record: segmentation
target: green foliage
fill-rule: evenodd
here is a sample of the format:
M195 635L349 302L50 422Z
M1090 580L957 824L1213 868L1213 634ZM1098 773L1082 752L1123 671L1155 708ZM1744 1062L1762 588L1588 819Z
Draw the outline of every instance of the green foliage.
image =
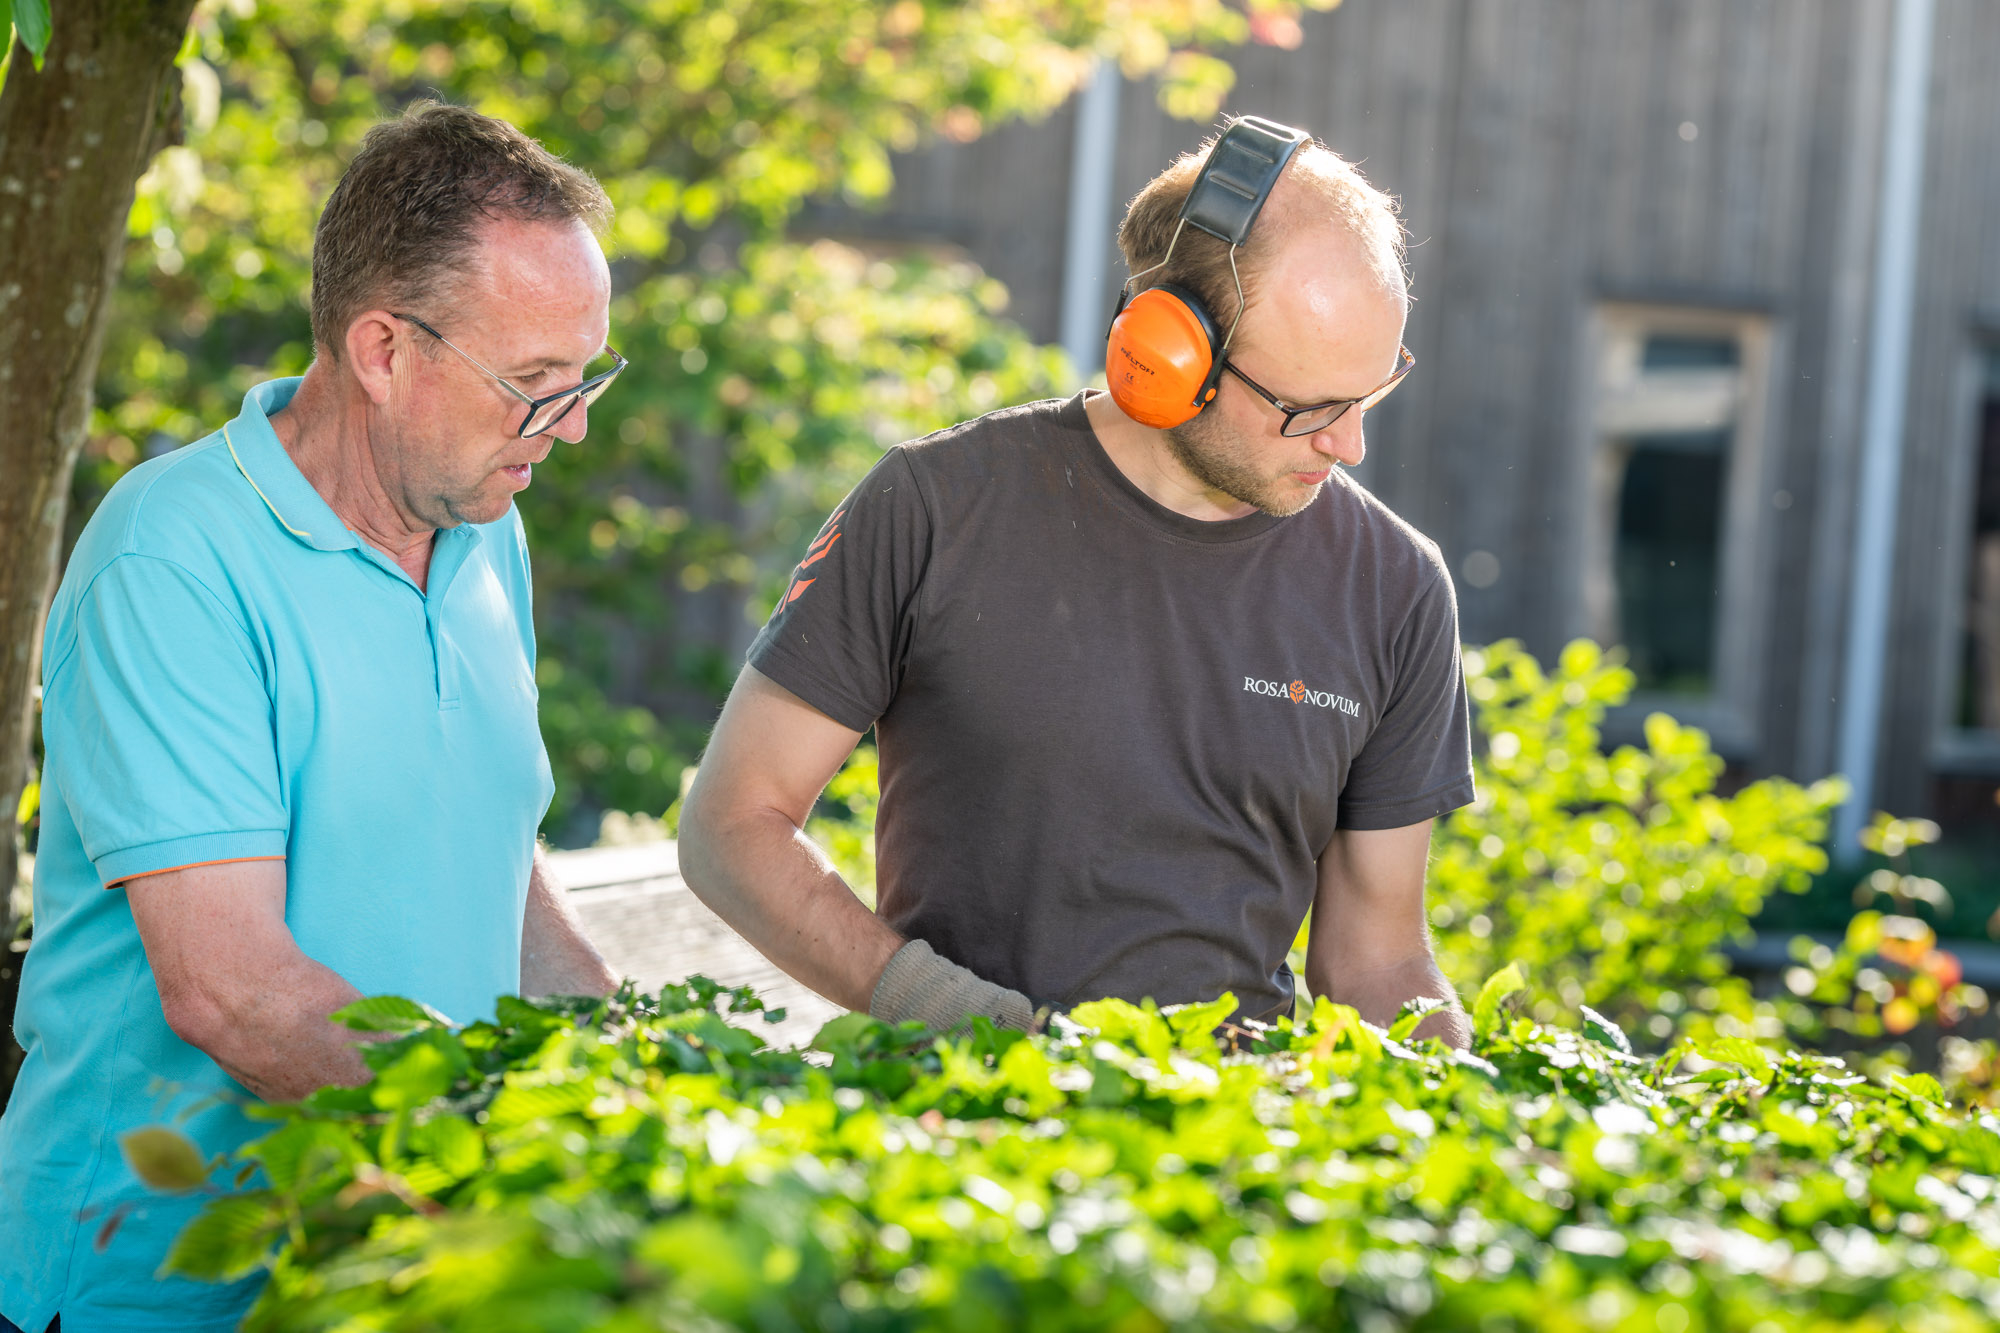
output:
M1769 1003L1753 1003L1720 947L1741 932L1767 892L1798 888L1819 866L1832 785L1758 784L1718 796L1718 764L1698 734L1651 720L1645 745L1604 754L1597 733L1630 677L1580 646L1552 674L1509 645L1468 654L1469 687L1480 711L1480 804L1446 822L1437 843L1436 905L1455 907L1458 929L1434 917L1448 974L1476 989L1471 1055L1410 1039L1426 1007L1406 1006L1386 1031L1322 997L1275 1029L1218 1033L1232 998L1167 1011L1100 1000L1058 1019L1052 1035L1029 1037L979 1024L968 1038L943 1041L854 1013L827 1024L806 1054L768 1049L749 1029L755 997L699 980L604 1002L502 1002L497 1022L453 1031L405 1000L364 1002L348 1020L401 1031L364 1051L375 1081L263 1111L279 1128L243 1154L269 1186L215 1203L173 1255L178 1270L221 1279L263 1262L273 1275L246 1328L523 1329L1981 1329L2000 1316L2000 1118L1953 1107L1935 1078L1845 1064L1754 1039L1810 1025ZM1841 950L1801 958L1792 1007L1827 1030L1951 993L1928 928L1913 918L1865 912ZM861 749L826 791L812 829L859 887L869 879L877 761ZM1967 1084L1993 1072L1991 1043L1957 1053ZM1635 1016L1656 1056L1638 1053L1622 1028ZM1567 1006L1581 1030L1555 1027L1544 1014ZM1888 985L1879 1014L1853 997Z
M1526 981L1517 962L1509 962L1506 967L1490 976L1483 984L1475 1001L1472 1013L1475 1036L1484 1038L1494 1031L1501 1016L1501 1006L1526 989Z
M1478 800L1444 820L1436 838L1429 880L1436 951L1447 977L1487 976L1508 960L1520 960L1533 984L1532 1013L1545 1022L1590 1005L1657 1047L1682 1031L1748 1036L1759 1023L1745 981L1731 975L1724 945L1749 941L1749 922L1771 892L1802 892L1826 865L1823 843L1828 815L1844 794L1836 779L1802 786L1777 778L1751 783L1727 797L1715 790L1723 766L1702 733L1656 713L1645 721L1645 746L1602 750L1603 713L1630 696L1632 674L1588 641L1567 647L1551 672L1511 641L1466 652L1466 671L1477 722L1475 753ZM1779 1036L1780 1023L1767 1014L1758 1035Z
M331 1018L356 1030L369 1032L398 1033L413 1031L441 1020L443 1016L430 1007L408 999L384 996L365 998L334 1011Z
M1913 873L1912 860L1913 849L1938 842L1942 831L1933 821L1897 819L1879 811L1860 837L1864 849L1890 863L1871 871L1854 889L1854 906L1866 909L1886 899L1898 913L1911 914L1928 911L1939 921L1950 921L1954 911L1953 897L1938 880Z
M1786 1007L1789 1030L1808 1041L1823 1042L1836 1034L1867 1041L1904 1034L1926 1021L1947 1029L1990 1006L1984 988L1963 981L1963 969L1956 956L1940 947L1932 927L1917 918L1872 910L1855 913L1838 948L1819 943L1806 936L1792 939L1789 949L1793 962L1782 978L1788 993L1810 1003ZM1989 1094L2000 1090L2000 1083L1989 1078L1984 1087Z
M10 49L16 36L29 53L35 69L40 70L51 34L51 20L49 0L11 0L11 30L7 41ZM0 64L0 75L4 75L4 64ZM0 61L4 61L5 52L0 52Z
M578 840L595 810L663 812L739 662L744 614L759 618L824 509L888 445L998 406L1068 390L1074 378L1057 353L1036 347L1004 319L1005 292L970 266L930 252L890 257L785 234L807 200L881 201L892 185L891 153L1054 110L1102 59L1158 80L1160 98L1176 115L1211 118L1232 77L1213 49L1246 40L1284 41L1295 0L1005 0L971 6L939 0L613 0L581 6L550 0L353 0L307 5L211 0L198 10L183 69L188 144L162 152L139 186L125 270L95 398L102 405L77 478L76 523L139 458L208 433L258 380L302 371L312 357L305 309L312 230L320 206L368 125L429 94L507 118L598 177L616 203L612 340L634 366L596 410L587 444L556 449L521 505L535 558L544 730L559 789L545 829L560 840Z
M273 1276L246 1329L1256 1329L1712 1329L1985 1328L2000 1312L2000 1120L1953 1110L1927 1077L1869 1081L1827 1059L1726 1039L1641 1060L1606 1019L1579 1033L1486 1011L1476 1056L1403 1041L1322 1000L1306 1021L1246 1036L1238 1053L1215 1040L1232 1001L1168 1012L1111 1001L1084 1006L1052 1036L1029 1037L984 1026L958 1042L852 1015L827 1026L813 1058L769 1049L747 1028L755 998L696 979L660 994L545 1005L510 1000L498 1023L455 1030L429 1023L365 1052L377 1081L265 1110L274 1132L244 1152L270 1184L220 1200L181 1238L169 1266L218 1279L266 1262ZM416 1103L390 1076L425 1051L457 1072Z

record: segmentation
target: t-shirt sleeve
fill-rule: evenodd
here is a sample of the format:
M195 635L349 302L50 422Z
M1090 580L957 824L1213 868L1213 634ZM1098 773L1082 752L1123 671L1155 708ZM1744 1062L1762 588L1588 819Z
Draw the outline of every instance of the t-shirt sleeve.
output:
M116 559L94 577L74 608L71 641L44 681L44 726L48 752L60 768L59 789L87 853L107 887L143 874L213 862L284 857L289 820L279 778L270 697L251 637L215 595L188 571L171 561L129 553Z
M1361 830L1400 828L1441 816L1474 800L1468 702L1461 661L1455 594L1448 576L1440 572L1419 598L1398 637L1394 658L1397 675L1382 717L1351 764L1339 802L1338 827Z
M904 449L891 449L832 514L808 546L772 616L749 649L749 665L845 727L863 732L888 709L900 687L914 631L916 604L930 548L930 518Z

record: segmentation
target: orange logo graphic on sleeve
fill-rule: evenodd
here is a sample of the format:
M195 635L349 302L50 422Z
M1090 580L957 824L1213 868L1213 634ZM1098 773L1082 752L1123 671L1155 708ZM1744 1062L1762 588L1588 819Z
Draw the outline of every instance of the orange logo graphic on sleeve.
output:
M806 569L822 560L829 554L840 539L839 522L844 509L833 515L809 548L805 557L799 564L792 583L779 604L781 609L797 599L818 579L801 577Z
M1291 699L1295 704L1303 702L1306 692L1306 688L1302 680L1295 680L1288 685L1288 692Z

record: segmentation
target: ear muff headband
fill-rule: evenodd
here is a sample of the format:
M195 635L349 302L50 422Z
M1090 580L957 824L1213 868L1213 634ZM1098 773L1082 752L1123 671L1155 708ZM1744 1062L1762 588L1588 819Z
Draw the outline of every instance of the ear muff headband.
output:
M1107 381L1116 404L1133 420L1159 429L1182 424L1198 413L1204 387L1212 398L1211 375L1218 365L1222 340L1214 323L1194 293L1170 283L1145 289L1123 304L1113 320L1107 343Z
M1244 309L1240 277L1236 281L1237 303L1227 333L1218 335L1218 323L1194 293L1170 283L1155 284L1129 297L1134 282L1169 263L1182 232L1189 224L1227 243L1233 274L1236 248L1242 246L1290 157L1308 136L1302 131L1254 117L1243 117L1231 123L1214 145L1188 194L1167 253L1158 265L1131 276L1120 290L1120 302L1107 339L1106 378L1115 403L1136 422L1157 428L1177 427L1197 415L1216 395L1228 346Z

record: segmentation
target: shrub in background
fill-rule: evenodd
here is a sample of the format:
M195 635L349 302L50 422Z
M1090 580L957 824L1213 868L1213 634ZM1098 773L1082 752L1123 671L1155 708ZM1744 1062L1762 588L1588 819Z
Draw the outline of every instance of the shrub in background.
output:
M1845 793L1837 779L1804 786L1779 778L1760 780L1725 798L1714 791L1723 767L1704 734L1657 713L1645 720L1645 745L1602 750L1601 725L1606 710L1630 697L1633 674L1587 640L1570 644L1549 672L1509 640L1465 653L1468 685L1476 714L1477 801L1442 821L1431 866L1431 921L1441 965L1454 980L1486 975L1509 958L1519 958L1537 990L1531 1011L1545 1022L1589 1004L1656 1044L1684 1030L1775 1037L1782 1031L1769 1016L1759 1029L1747 982L1731 974L1724 945L1749 942L1749 922L1773 891L1803 892L1826 866L1826 821Z
M1513 641L1466 651L1468 685L1476 716L1477 801L1441 821L1429 878L1434 945L1446 974L1461 986L1512 958L1522 963L1533 987L1530 1011L1543 1022L1574 1015L1587 1005L1612 1017L1654 1050L1683 1035L1786 1039L1814 1044L1906 1034L1921 1021L1944 1027L1988 1007L1984 990L1964 983L1957 963L1909 908L1944 894L1941 886L1905 873L1878 870L1861 886L1871 902L1881 893L1897 911L1859 913L1838 948L1800 938L1778 995L1759 999L1724 950L1752 940L1751 923L1772 893L1803 893L1828 866L1824 843L1829 815L1846 794L1838 778L1802 785L1778 777L1759 780L1726 797L1715 791L1724 766L1703 733L1656 712L1645 720L1645 745L1603 750L1600 729L1605 711L1628 700L1634 678L1615 655L1578 640L1546 671ZM1893 858L1933 833L1923 823L1880 816L1866 835L1870 849ZM1991 1041L1952 1052L1965 1081L1953 1089L1959 1096L1993 1096ZM1890 1066L1907 1062L1907 1046L1876 1051Z

